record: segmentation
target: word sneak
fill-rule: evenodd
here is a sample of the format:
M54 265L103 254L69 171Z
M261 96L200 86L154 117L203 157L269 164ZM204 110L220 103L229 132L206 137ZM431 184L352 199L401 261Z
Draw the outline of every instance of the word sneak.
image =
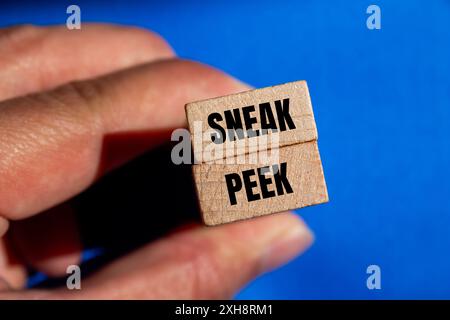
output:
M253 105L240 108L236 108L229 110L225 110L222 114L218 112L214 112L208 115L208 123L211 129L217 131L211 135L211 141L217 144L224 143L226 140L231 141L238 139L244 139L250 137L255 137L261 134L266 134L271 131L276 132L297 129L289 111L289 98L281 100L276 100L273 102L267 102L259 104L257 110ZM260 125L261 131L252 127L259 122L255 112L259 113ZM274 114L275 110L276 118Z

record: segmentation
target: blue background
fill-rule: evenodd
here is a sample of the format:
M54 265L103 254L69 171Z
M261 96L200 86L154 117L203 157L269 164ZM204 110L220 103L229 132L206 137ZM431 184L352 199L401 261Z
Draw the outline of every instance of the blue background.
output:
M256 87L261 87L302 79L308 80L319 132L319 144L330 196L330 203L298 211L316 233L316 243L306 254L281 269L259 278L242 291L236 298L366 298L370 299L413 298L450 298L450 99L450 2L442 0L424 1L349 1L190 1L142 2L129 1L75 1L81 8L83 21L104 21L142 26L157 31L169 41L180 56L201 61L222 69ZM57 1L3 1L0 5L0 25L21 23L54 24L65 23L67 6L73 2ZM382 30L368 30L366 26L366 8L372 3L380 5L382 14ZM371 264L380 265L382 274L382 290L368 290L366 286L366 267Z

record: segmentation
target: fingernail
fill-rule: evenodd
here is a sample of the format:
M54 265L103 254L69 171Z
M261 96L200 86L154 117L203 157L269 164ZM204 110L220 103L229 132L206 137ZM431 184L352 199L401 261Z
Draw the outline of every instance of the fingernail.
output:
M304 224L300 219L286 226L284 230L280 230L280 233L270 245L265 248L261 260L261 272L267 272L283 265L290 261L309 248L313 242L314 237L312 233L305 223Z
M8 220L4 219L6 218L0 217L0 238L5 234L8 229L9 225L9 224Z

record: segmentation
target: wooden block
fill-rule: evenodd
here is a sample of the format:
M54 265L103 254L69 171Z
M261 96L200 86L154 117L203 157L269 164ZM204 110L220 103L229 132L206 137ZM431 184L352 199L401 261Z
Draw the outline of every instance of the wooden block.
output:
M230 148L235 150L235 155L250 153L256 151L248 146L258 144L257 138L264 134L264 130L270 135L276 127L279 147L317 140L317 132L307 85L304 80L275 86L253 90L227 96L190 103L186 105L186 112L190 131L192 136L194 155L198 162L206 162L222 158L226 151L221 154L210 154L206 160L203 151L213 142L212 131L217 138L224 129L231 133L235 132L235 129L241 127L244 131L243 135L234 134L222 135L225 139L222 144L224 148ZM194 124L198 123L198 131ZM258 149L264 148L258 145Z
M196 187L204 223L208 225L215 225L234 221L307 206L327 202L328 196L318 149L317 140L283 147L277 150L279 154L277 160L264 164L249 164L249 160L252 154L246 154L245 164L230 164L204 163L193 166L193 170Z
M317 142L317 132L307 85L304 80L285 84L187 104L186 111L196 163L193 167L194 178L204 223L208 225L215 225L326 202L328 198ZM259 156L271 154L265 161ZM270 142L265 144L260 141Z

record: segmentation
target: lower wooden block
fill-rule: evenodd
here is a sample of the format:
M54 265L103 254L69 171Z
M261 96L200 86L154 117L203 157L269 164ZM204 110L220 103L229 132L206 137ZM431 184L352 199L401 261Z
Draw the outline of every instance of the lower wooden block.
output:
M203 220L206 225L216 225L230 222L307 206L327 202L328 196L318 149L317 140L279 148L279 157L267 163L248 164L248 160L243 164L234 163L228 165L224 159L225 164L205 163L192 166ZM246 155L246 161L253 155Z

